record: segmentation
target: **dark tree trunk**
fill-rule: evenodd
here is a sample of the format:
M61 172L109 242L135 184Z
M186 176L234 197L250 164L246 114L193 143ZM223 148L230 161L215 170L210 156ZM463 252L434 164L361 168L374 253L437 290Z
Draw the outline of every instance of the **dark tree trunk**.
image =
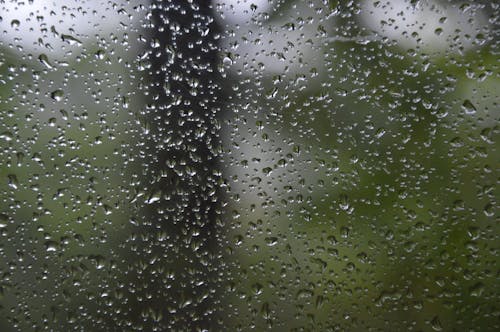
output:
M182 331L217 330L219 325L217 314L221 251L219 235L221 206L219 195L220 179L217 162L220 145L216 118L220 103L220 80L217 69L218 63L217 44L219 32L213 17L210 1L173 0L169 1L156 1L152 4L147 49L149 68L145 79L150 100L144 113L149 129L141 148L143 154L142 185L145 194L138 200L137 233L128 240L125 246L130 252L128 267L123 278L127 282L121 315L126 320L118 324L138 330Z

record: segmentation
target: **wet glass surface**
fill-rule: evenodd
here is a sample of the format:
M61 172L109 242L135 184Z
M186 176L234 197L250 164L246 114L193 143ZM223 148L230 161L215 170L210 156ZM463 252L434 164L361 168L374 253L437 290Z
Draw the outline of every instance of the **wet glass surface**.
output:
M493 1L337 1L261 0L81 1L0 1L0 331L499 331L498 191L498 5Z

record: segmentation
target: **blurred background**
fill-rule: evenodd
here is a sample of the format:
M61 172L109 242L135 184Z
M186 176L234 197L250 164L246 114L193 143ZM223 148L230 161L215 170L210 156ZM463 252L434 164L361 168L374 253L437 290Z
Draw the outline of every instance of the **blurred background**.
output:
M500 329L497 191L498 171L499 5L490 1L310 1L288 0L142 1L29 1L0 1L0 331L78 330L215 331L496 331Z

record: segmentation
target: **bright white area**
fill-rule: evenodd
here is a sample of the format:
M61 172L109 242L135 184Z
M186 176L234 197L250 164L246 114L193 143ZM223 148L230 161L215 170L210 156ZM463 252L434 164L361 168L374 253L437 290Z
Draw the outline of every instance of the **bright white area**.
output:
M446 6L436 1L429 1L423 0L412 3L407 0L384 0L380 1L366 0L361 7L361 14L362 24L377 34L395 41L404 49L417 48L427 51L433 51L442 52L448 50L467 50L474 46L475 37L487 27L487 20L483 12L476 10L475 6L466 5L462 2L455 2Z
M262 14L270 11L274 4L275 0L213 0L217 12L221 15L222 20L230 24L244 24L250 20L253 16Z
M15 49L24 53L50 53L51 57L59 57L71 51L99 35L106 35L119 29L122 25L126 27L133 18L133 10L131 5L125 5L125 1L41 0L8 0L0 3L0 46Z

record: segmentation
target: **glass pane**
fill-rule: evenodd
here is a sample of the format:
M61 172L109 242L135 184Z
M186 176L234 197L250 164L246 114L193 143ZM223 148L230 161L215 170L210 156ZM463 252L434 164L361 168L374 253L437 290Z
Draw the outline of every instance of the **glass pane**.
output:
M0 331L398 331L500 331L499 317L497 184L498 180L498 5L491 1L412 0L408 1L259 0L79 1L0 1L0 311Z

